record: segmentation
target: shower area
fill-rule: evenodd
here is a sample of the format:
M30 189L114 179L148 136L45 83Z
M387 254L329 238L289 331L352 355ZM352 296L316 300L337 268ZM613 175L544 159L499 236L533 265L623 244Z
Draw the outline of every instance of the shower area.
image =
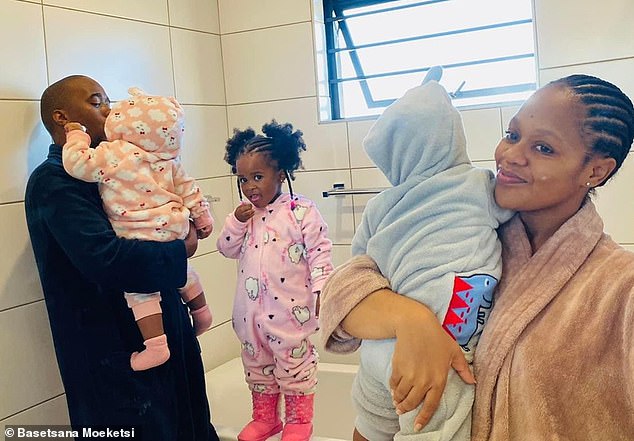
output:
M0 266L0 424L68 424L64 391L55 360L47 316L24 218L24 189L29 174L46 156L50 139L39 121L39 96L49 84L69 74L87 74L101 83L114 101L125 97L127 87L138 86L151 93L174 95L185 108L186 130L182 161L209 199L217 230L201 242L191 262L200 275L214 318L213 328L200 337L213 421L224 439L231 440L250 418L250 395L243 378L239 344L230 325L237 264L219 254L214 244L223 221L239 202L235 182L223 158L225 142L235 127L259 129L266 121L290 122L303 131L308 150L302 156L305 168L297 173L292 189L315 201L329 226L335 266L350 258L350 244L366 204L375 192L390 185L362 150L362 140L374 121L372 117L330 121L325 60L324 17L320 0L114 0L107 2L72 0L0 0L0 54L4 64L0 72L0 128L3 159L0 163L0 249L3 254ZM629 0L607 0L598 4L568 0L533 0L539 85L575 71L598 75L619 84L629 96L634 96L634 40L631 33L634 11ZM315 439L350 440L355 416L348 396L359 356L328 354L317 344L320 356L315 416ZM480 166L494 168L493 152L517 106L491 106L461 110L472 160ZM613 183L603 190L597 204L606 222L606 230L620 243L634 251L634 202L629 196L634 180L634 161L629 159ZM592 24L593 34L584 24Z

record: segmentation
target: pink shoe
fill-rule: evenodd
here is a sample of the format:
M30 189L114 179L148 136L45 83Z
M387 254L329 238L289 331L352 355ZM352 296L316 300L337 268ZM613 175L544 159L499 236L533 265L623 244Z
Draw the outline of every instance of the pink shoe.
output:
M134 371L140 371L149 369L160 365L164 363L169 359L170 355L169 347L168 347L166 335L164 334L149 339L144 342L146 349L140 352L134 352L131 356L130 360L131 366Z
M284 426L281 438L281 441L309 441L311 438L313 430L313 425L310 421L309 423L286 423Z
M206 305L201 308L194 310L189 310L192 317L194 330L197 337L207 331L211 327L212 321L212 315L208 305Z
M314 394L308 395L285 395L285 406L286 422L282 434L281 441L309 441L313 431L313 412Z
M253 412L252 416L253 420L246 425L238 435L238 441L264 441L281 431L283 426L278 414L278 404L279 394L264 394L252 391Z
M269 423L253 420L247 424L237 436L238 441L264 441L278 433L282 431L283 425L281 419L273 423Z

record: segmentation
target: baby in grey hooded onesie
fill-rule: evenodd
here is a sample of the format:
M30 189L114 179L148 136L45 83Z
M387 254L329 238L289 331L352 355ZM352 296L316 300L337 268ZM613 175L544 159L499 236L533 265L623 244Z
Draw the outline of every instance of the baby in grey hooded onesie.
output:
M367 254L374 260L394 291L423 303L433 310L445 329L460 345L468 361L472 361L475 348L492 306L493 292L501 273L501 247L495 229L513 214L496 206L493 195L495 177L492 171L473 166L467 154L465 137L461 117L444 88L433 80L412 89L386 109L370 130L363 143L365 151L393 185L369 201L364 212L362 222L352 242L352 255ZM474 390L451 371L440 406L427 426L420 432L414 432L414 420L421 407L398 417L392 404L389 382L395 340L363 340L361 347L360 367L353 388L353 399L358 415L355 427L370 441L405 440L428 441L469 440Z

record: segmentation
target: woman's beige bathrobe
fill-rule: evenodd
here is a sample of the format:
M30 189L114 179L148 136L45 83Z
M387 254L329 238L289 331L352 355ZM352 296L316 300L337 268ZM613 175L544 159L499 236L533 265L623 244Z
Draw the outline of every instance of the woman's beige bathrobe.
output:
M503 246L503 274L492 313L481 337L475 361L477 383L473 417L472 441L527 440L634 440L634 254L621 248L603 232L603 222L590 201L557 231L534 255L520 219L516 216L499 230ZM367 295L390 284L376 271L376 267L367 257L358 256L334 272L322 292L320 321L326 349L337 352L346 352L356 349L358 342L343 331L339 324L351 309Z

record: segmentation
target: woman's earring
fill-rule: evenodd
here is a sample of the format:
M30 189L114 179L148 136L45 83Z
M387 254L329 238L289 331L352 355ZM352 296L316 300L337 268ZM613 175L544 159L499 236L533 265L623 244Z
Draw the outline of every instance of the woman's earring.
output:
M589 182L587 182L585 183L586 187L590 187L591 185L591 183Z

